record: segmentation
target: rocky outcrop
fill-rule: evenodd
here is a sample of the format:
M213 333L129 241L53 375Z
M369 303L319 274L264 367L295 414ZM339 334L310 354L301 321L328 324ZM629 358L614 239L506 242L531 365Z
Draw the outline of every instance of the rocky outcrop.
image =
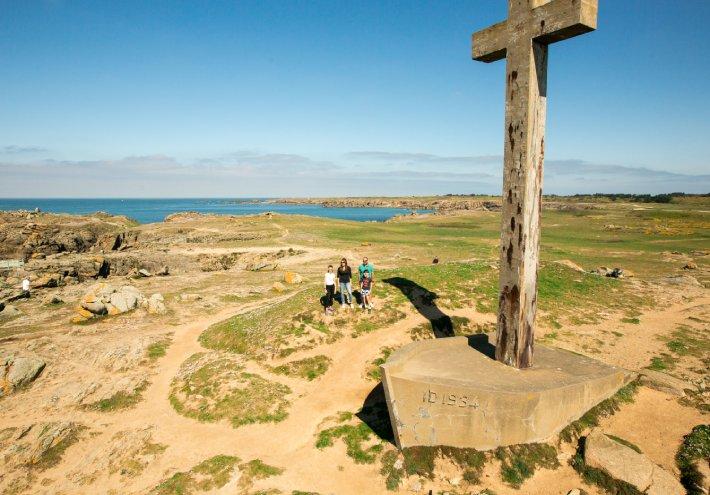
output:
M86 216L62 215L34 212L13 211L11 212L0 212L0 259L19 258L26 260L63 252L85 252L94 248L99 240L112 231L124 228L132 223L127 217L98 214Z
M630 484L637 488L640 492L650 495L683 495L685 491L679 481L672 475L653 463L644 455L623 444L616 441L597 429L592 431L586 439L584 451L584 461L587 466L605 471L612 477Z
M46 363L37 357L25 356L7 355L5 356L0 356L0 397L11 394L16 390L27 386L33 382L39 375L45 367Z
M118 288L104 283L99 283L91 287L89 291L83 295L76 308L76 314L72 319L72 323L82 323L96 317L117 315L131 311L139 307L145 308L149 314L161 315L167 312L163 296L158 292L146 298L135 286L127 285Z

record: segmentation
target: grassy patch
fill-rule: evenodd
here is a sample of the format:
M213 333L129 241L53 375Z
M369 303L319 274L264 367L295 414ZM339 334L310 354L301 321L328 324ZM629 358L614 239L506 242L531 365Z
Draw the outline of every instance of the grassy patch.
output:
M710 425L697 425L689 434L685 436L681 445L676 455L676 463L680 471L680 478L681 482L687 491L688 495L703 495L706 484L703 475L698 468L698 463L703 462L707 463L710 458Z
M625 317L620 320L624 323L631 324L640 324L640 319L636 317Z
M269 465L258 459L254 459L250 461L239 465L239 467L241 474L239 482L240 487L247 489L252 487L255 480L267 479L266 478L279 475L283 473L283 469Z
M151 495L180 495L193 493L197 491L205 492L223 487L230 480L234 466L240 461L237 457L222 455L218 455L202 462L186 472L179 472L162 482L151 490Z
M661 352L659 356L654 356L647 368L658 371L674 371L682 360L691 366L693 361L699 364L695 369L691 368L690 371L694 371L699 374L703 375L710 366L710 340L705 327L698 328L690 325L680 324L676 328L669 336L662 337L668 352Z
M291 376L297 376L311 381L324 374L328 369L333 360L324 355L318 355L291 362L283 365L271 368L274 373Z
M614 435L609 434L605 434L607 437L611 439L620 444L630 448L636 452L640 454L642 453L641 449L636 445L629 441Z
M319 432L315 444L318 449L323 449L327 447L333 447L335 439L342 439L346 446L347 455L353 459L357 464L371 464L375 462L378 455L383 449L383 444L376 436L370 427L364 423L360 423L356 425L348 424L343 424L328 428Z
M507 484L516 488L520 488L524 481L533 476L534 472L539 468L554 469L560 466L557 457L557 451L553 446L546 444L525 444L499 448L496 450L494 455L501 463L501 479Z
M584 449L585 438L580 438L578 450L570 461L570 465L578 472L586 484L599 486L602 490L611 495L644 495L631 484L611 477L606 471L599 469L590 467L585 464L583 455Z
M385 483L388 490L396 490L400 485L405 477L414 475L433 479L437 461L447 461L455 465L462 473L463 479L470 484L478 484L487 458L485 453L472 449L441 446L427 447L420 446L406 448L399 452L395 450L389 450L382 456L380 473L385 477Z
M85 407L103 412L110 412L127 409L136 405L142 399L142 393L148 385L145 381L142 385L135 389L133 393L127 393L124 391L120 391L109 398L98 401Z
M603 401L588 411L579 419L571 423L560 432L559 439L565 442L570 443L576 440L585 430L599 425L599 419L610 416L619 411L622 404L633 402L635 394L639 386L638 381L634 381L621 388L611 397Z
M166 355L167 349L171 342L169 339L162 339L149 345L146 350L146 356L149 360L154 361Z
M179 414L202 421L211 422L227 419L235 428L245 424L283 421L288 416L287 409L289 404L285 397L292 391L285 385L267 380L257 375L245 372L242 366L228 357L209 355L200 353L191 357L184 363L171 385L170 402Z
M380 350L380 356L373 360L368 367L366 374L367 378L371 380L378 381L382 379L381 375L380 366L385 363L395 348L391 347L382 347Z

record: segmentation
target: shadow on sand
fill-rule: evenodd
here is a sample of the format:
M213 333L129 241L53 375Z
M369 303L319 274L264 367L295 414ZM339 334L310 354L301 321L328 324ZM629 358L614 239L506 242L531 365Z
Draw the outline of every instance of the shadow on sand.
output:
M435 338L443 338L455 336L453 320L436 305L437 294L408 279L400 277L392 277L382 280L398 289L405 295L420 314L429 320ZM394 444L394 436L387 408L383 384L379 383L368 395L364 402L361 410L356 416L370 427L379 438L390 443ZM467 337L469 346L491 359L495 359L495 346L489 342L488 334L475 334Z

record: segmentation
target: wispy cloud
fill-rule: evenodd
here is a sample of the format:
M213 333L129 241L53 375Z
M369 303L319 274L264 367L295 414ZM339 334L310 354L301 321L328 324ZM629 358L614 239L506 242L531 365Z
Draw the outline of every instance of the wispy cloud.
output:
M123 197L130 196L299 196L436 194L451 193L481 193L498 194L502 187L503 166L501 156L443 156L434 154L373 151L350 152L332 160L318 160L302 154L237 151L232 153L186 161L165 155L132 156L114 160L94 160L78 161L50 159L0 162L0 197L59 196ZM545 168L545 192L563 194L598 192L614 192L653 193L677 191L706 192L710 191L710 175L695 175L631 166L594 163L578 159L547 160Z
M45 147L34 146L7 145L0 147L0 154L21 154L38 153L42 153L48 151Z

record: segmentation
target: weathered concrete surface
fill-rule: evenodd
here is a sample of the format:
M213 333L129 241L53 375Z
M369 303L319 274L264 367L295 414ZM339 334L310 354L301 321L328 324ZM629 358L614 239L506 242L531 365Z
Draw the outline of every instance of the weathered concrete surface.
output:
M538 346L535 368L522 370L507 366L471 347L466 336L413 342L393 353L381 368L388 407L397 445L401 448L417 445L445 445L485 450L507 445L536 442L548 439L601 401L611 396L630 379L631 375L626 371L568 351Z
M547 85L547 61L549 44L588 32L596 28L598 0L509 0L509 19L476 33L472 36L472 55L475 60L490 62L507 58L503 200L501 234L497 359L506 364L519 368L531 367L533 363L534 325L535 321L544 153Z

